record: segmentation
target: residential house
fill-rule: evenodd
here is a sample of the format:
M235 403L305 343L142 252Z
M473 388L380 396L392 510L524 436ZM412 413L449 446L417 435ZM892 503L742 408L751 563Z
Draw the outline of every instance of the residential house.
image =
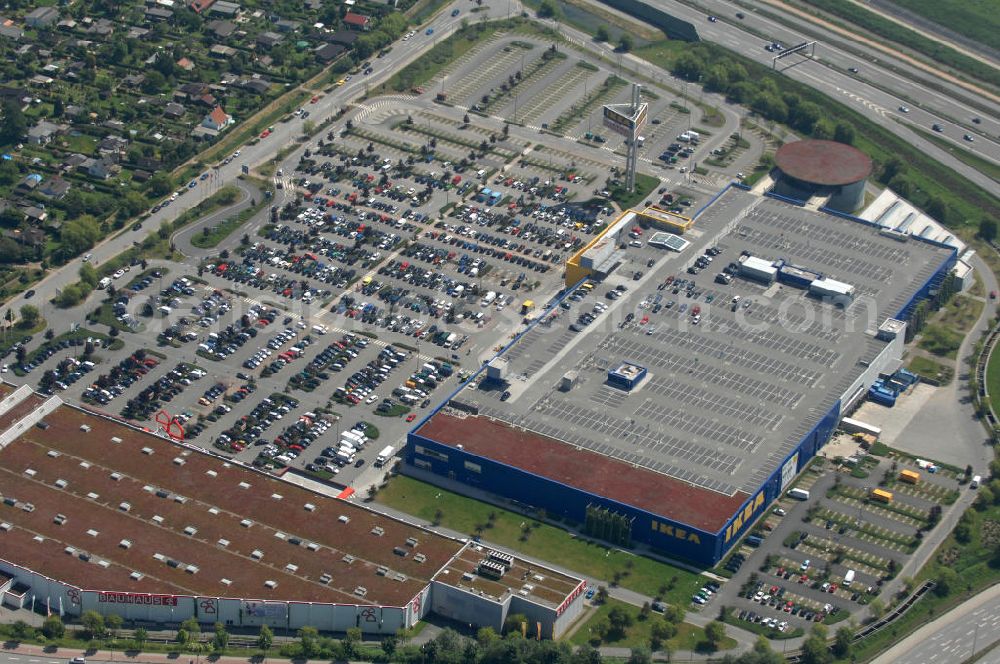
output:
M93 159L87 169L87 173L91 176L98 179L106 180L117 174L122 169L119 165L107 158Z
M24 19L26 25L36 29L48 27L57 22L59 18L59 13L57 9L51 6L45 6L36 8L27 14Z
M83 166L90 158L78 153L74 153L67 156L60 165L60 169L64 172L72 172L83 167Z
M227 20L211 20L206 27L218 38L225 39L231 36L236 29L236 24Z
M19 204L18 208L21 213L25 215L30 222L37 223L43 223L48 217L47 213L43 208L29 204Z
M241 10L241 8L239 4L225 0L218 0L211 5L209 13L223 16L232 17L236 16Z
M318 60L324 63L328 63L340 56L346 49L343 45L330 43L323 45L314 50Z
M131 74L126 76L122 79L122 84L127 87L132 88L136 88L140 86L145 80L145 75L140 73L135 74Z
M173 11L167 8L154 6L155 7L146 7L144 14L148 21L157 22L169 21L173 16Z
M252 91L258 94L267 94L270 90L272 83L266 80L259 78L255 78L247 80L243 83L243 87Z
M60 20L56 25L57 28L64 31L70 31L76 29L77 25L77 21L71 17L67 17Z
M233 123L233 118L224 111L221 106L216 106L211 112L206 115L200 126L220 132Z
M15 25L11 21L0 19L0 37L15 41L20 41L24 36L24 31Z
M150 32L149 29L137 26L130 26L127 34L127 38L135 40L142 40Z
M282 19L276 22L275 24L279 31L279 32L288 33L297 31L301 25L298 21Z
M210 55L214 57L225 58L231 57L237 53L236 49L231 47L219 44L216 44L211 47L209 51Z
M187 57L181 57L176 63L177 66L187 72L192 71L195 67L195 63Z
M348 26L350 29L357 30L367 31L371 29L371 18L364 15L348 11L343 19L344 24Z
M217 104L217 100L213 95L209 93L205 93L196 99L195 103L208 108L214 108Z
M281 43L283 36L274 32L267 31L259 34L256 39L257 45L267 49L269 49Z
M339 30L329 35L324 36L324 40L334 43L340 44L346 47L350 47L356 40L359 36L357 32L345 30Z
M116 162L126 155L129 143L129 141L121 136L110 135L102 139L98 147L98 153L103 157Z
M43 179L41 175L36 173L32 173L24 177L19 183L15 189L22 193L29 193L35 190L41 183Z
M69 182L57 176L46 180L36 189L39 193L48 198L58 200L63 198L68 192L71 186Z
M4 229L0 235L5 238L11 239L21 244L29 246L34 246L44 243L46 239L45 231L39 228L31 227L21 229Z
M199 14L203 12L212 6L215 0L194 0L189 5L192 10Z
M181 118L184 114L186 109L183 105L175 102L168 102L164 108L164 116L173 119Z
M114 33L114 23L108 19L102 18L94 22L87 31L88 33L96 35L100 37L107 37Z
M46 120L40 120L37 124L28 130L28 142L37 145L47 145L55 137L67 129L66 126L53 123Z

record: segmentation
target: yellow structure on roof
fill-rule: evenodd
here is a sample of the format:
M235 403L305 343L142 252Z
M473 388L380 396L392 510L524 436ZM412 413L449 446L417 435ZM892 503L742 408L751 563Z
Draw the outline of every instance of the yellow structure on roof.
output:
M660 230L664 230L678 234L682 234L691 228L694 223L693 219L661 208L654 205L647 207L637 213L641 218Z

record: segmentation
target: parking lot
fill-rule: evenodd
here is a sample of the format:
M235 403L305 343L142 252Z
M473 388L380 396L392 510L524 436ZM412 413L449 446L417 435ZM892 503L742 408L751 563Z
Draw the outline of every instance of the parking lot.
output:
M726 589L740 588L725 599L736 621L757 623L773 633L791 635L812 622L836 623L880 596L883 583L896 576L908 556L916 549L923 535L934 527L941 506L954 502L963 489L956 474L930 462L893 454L888 457L869 455L860 447L851 457L829 460L818 458L792 487L808 493L806 501L785 496L722 566L737 582ZM889 503L873 497L874 488L890 493ZM906 478L906 471L920 476L915 482Z

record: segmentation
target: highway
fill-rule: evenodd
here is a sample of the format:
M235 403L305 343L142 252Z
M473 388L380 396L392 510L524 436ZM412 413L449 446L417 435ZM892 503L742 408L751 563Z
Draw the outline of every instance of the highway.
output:
M829 44L820 42L816 55L823 61L803 62L784 70L785 75L807 84L861 112L874 121L924 149L926 153L950 166L984 188L996 190L996 182L980 174L908 129L906 125L911 123L929 131L935 122L944 126L943 137L968 150L1000 163L1000 108L993 104L997 112L989 114L973 109L955 96L936 92L878 64L864 61ZM749 31L764 33L787 47L806 40L801 33L758 14L747 12L744 21L736 20L733 5L715 0L705 0L706 13L672 0L649 0L649 4L693 23L704 40L716 43L770 67L774 54L765 50L766 41ZM710 23L706 17L714 11L726 19ZM961 139L964 133L974 134L975 141L971 143ZM980 117L983 123L977 126L971 122L973 117ZM855 75L846 70L856 66L860 71ZM910 113L899 112L899 106L909 107ZM785 66L795 60L793 56L786 59ZM911 69L900 62L899 69ZM954 121L964 122L963 126L955 126Z
M969 662L975 653L980 653L1000 640L1000 586L993 587L973 597L936 620L922 627L898 643L874 660L872 664L942 664L946 662ZM1000 664L1000 650L993 650L977 660L980 664Z

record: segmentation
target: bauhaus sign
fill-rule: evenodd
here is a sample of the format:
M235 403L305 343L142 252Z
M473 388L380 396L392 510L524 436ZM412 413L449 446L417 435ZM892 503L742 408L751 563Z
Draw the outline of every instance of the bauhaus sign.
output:
M136 593L112 592L98 592L98 603L130 604L134 604L156 606L177 606L178 602L178 597L171 595L159 595Z

